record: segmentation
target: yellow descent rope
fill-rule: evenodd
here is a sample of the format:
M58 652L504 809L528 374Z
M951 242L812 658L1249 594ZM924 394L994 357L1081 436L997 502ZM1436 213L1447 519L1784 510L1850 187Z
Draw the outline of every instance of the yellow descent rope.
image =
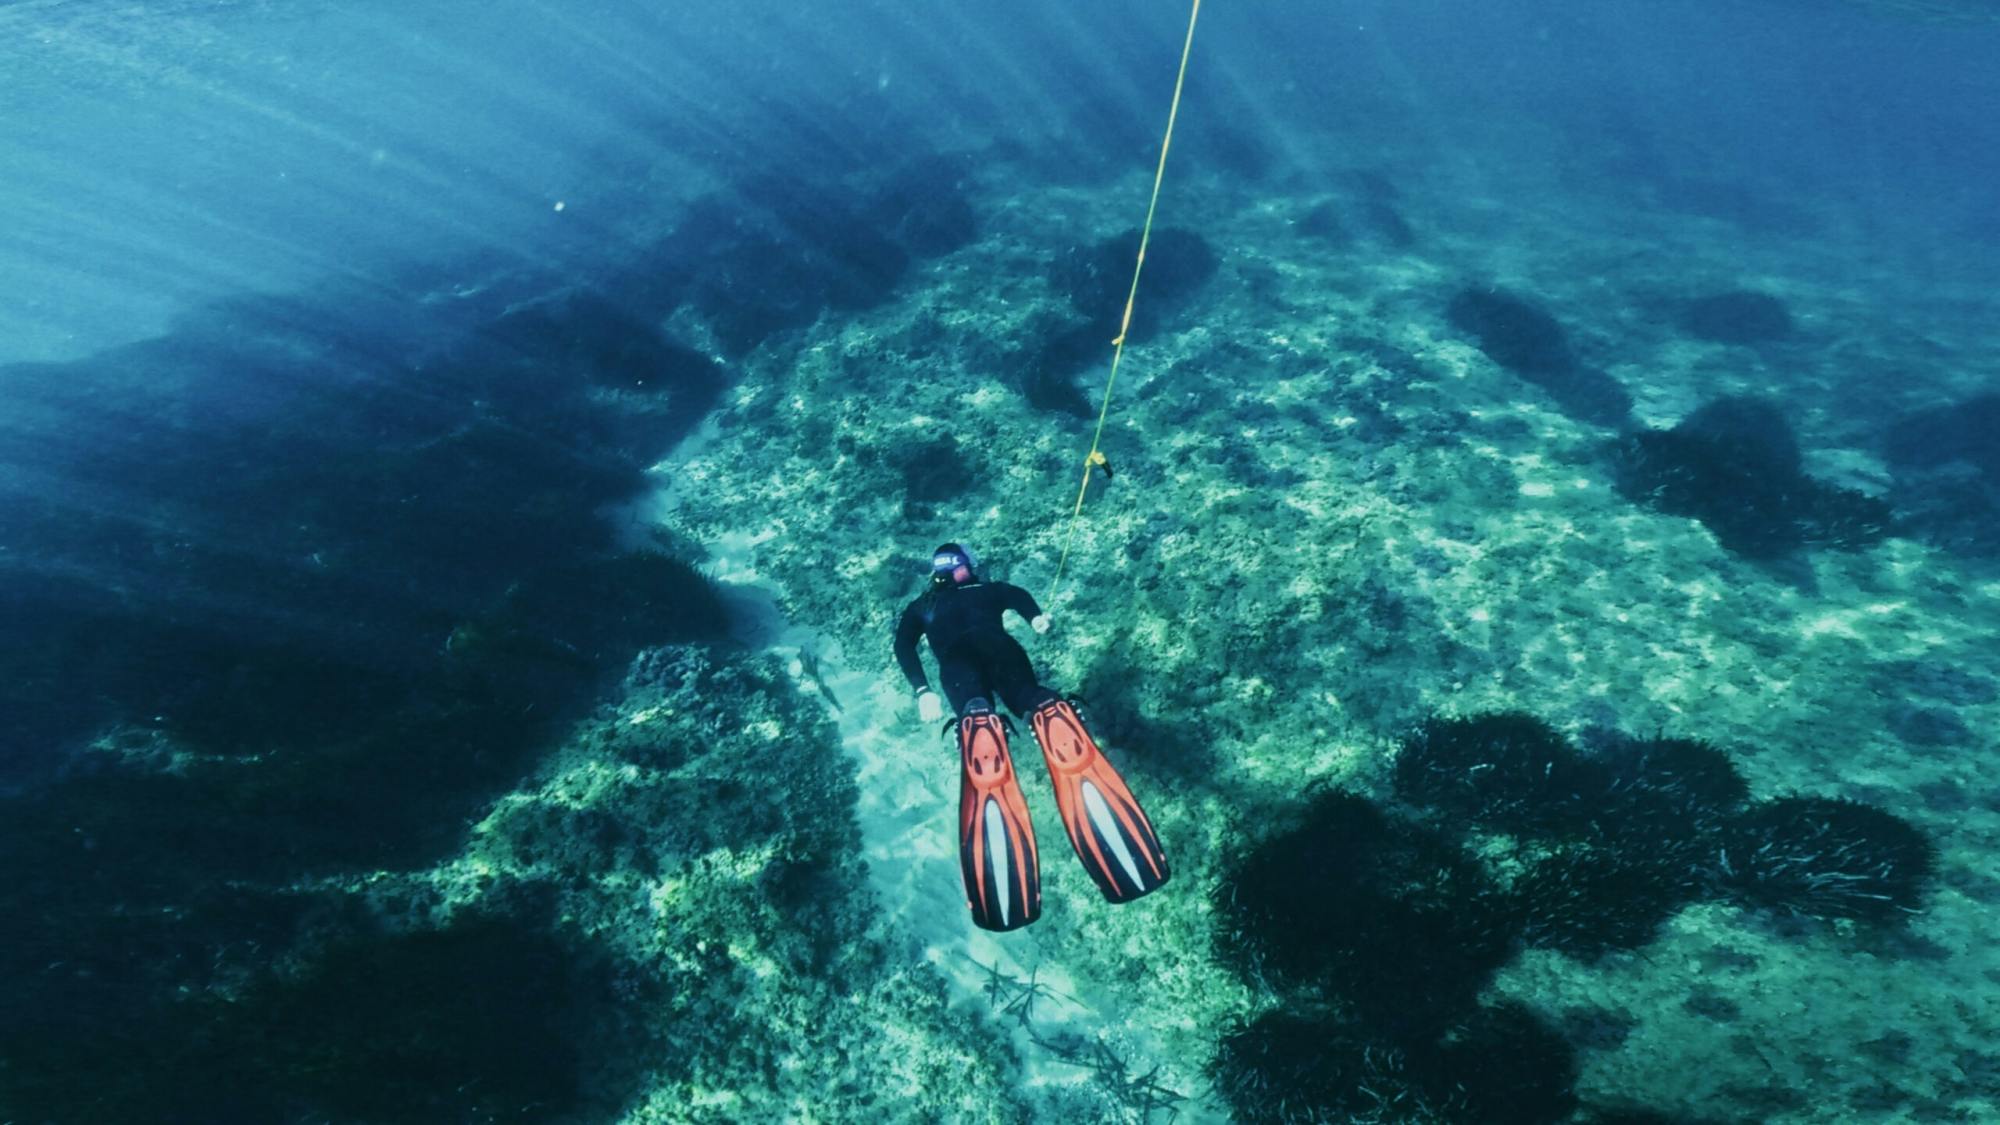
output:
M1122 358L1160 191L1169 148L1181 98L1200 2L1193 1L1166 126L1139 248L1118 334L1113 342L1114 352L1090 449L1085 458L1082 477L1048 602L1053 605L1061 588L1061 580L1093 471L1107 463L1100 446L1113 390Z

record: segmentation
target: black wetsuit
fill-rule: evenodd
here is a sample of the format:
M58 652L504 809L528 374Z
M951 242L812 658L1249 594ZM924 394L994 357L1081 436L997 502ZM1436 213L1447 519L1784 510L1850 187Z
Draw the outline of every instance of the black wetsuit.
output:
M1039 683L1024 649L1004 630L1003 613L1010 608L1031 621L1042 613L1031 593L1007 583L974 583L963 586L940 586L913 601L902 614L895 637L895 657L914 690L930 686L916 648L917 639L927 636L938 664L943 694L957 714L963 714L968 704L977 701L988 705L996 693L1015 714L1025 716L1057 694Z

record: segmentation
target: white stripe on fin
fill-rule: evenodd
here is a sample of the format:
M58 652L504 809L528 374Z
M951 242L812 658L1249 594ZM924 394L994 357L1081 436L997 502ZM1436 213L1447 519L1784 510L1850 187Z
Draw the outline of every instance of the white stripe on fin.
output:
M1146 884L1128 847L1126 837L1121 826L1099 790L1090 780L1086 779L1081 784L1084 805L1090 820L1100 837L1108 841L1113 852L1128 874L1134 887L1143 888Z
M989 795L983 812L986 829L986 848L988 863L995 876L1001 925L1006 926L1011 922L1011 855L1002 811L996 799Z

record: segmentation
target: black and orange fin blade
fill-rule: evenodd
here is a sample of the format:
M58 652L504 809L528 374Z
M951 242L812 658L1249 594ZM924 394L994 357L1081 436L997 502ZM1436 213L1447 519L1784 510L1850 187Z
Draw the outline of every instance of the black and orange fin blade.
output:
M962 872L968 903L977 926L1003 932L1027 925L1039 918L1041 907L1038 854L1032 825L1008 749L1006 730L998 716L987 710L965 714L957 723L962 766L960 822Z
M1074 850L1109 902L1124 903L1140 897L1167 883L1171 871L1150 821L1115 769L1094 742L1072 704L1054 698L1035 710L1030 722L1053 779L1061 815Z

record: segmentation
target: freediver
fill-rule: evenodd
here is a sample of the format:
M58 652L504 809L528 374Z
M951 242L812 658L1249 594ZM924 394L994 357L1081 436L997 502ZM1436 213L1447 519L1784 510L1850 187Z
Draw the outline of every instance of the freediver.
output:
M894 654L915 695L919 718L928 724L942 719L943 707L918 655L917 640L927 637L938 668L940 685L955 714L962 769L960 820L962 875L974 923L989 930L1009 930L1031 923L1040 915L1039 865L1032 825L1008 751L1007 724L992 707L996 695L1012 713L1028 720L1053 779L1061 817L1075 852L1109 901L1124 903L1157 889L1170 877L1166 859L1148 818L1090 735L1074 705L1040 682L1026 653L1005 629L1004 613L1012 608L1039 634L1047 634L1051 620L1026 589L1003 582L981 582L973 554L954 542L933 551L931 583L903 612L895 634Z

